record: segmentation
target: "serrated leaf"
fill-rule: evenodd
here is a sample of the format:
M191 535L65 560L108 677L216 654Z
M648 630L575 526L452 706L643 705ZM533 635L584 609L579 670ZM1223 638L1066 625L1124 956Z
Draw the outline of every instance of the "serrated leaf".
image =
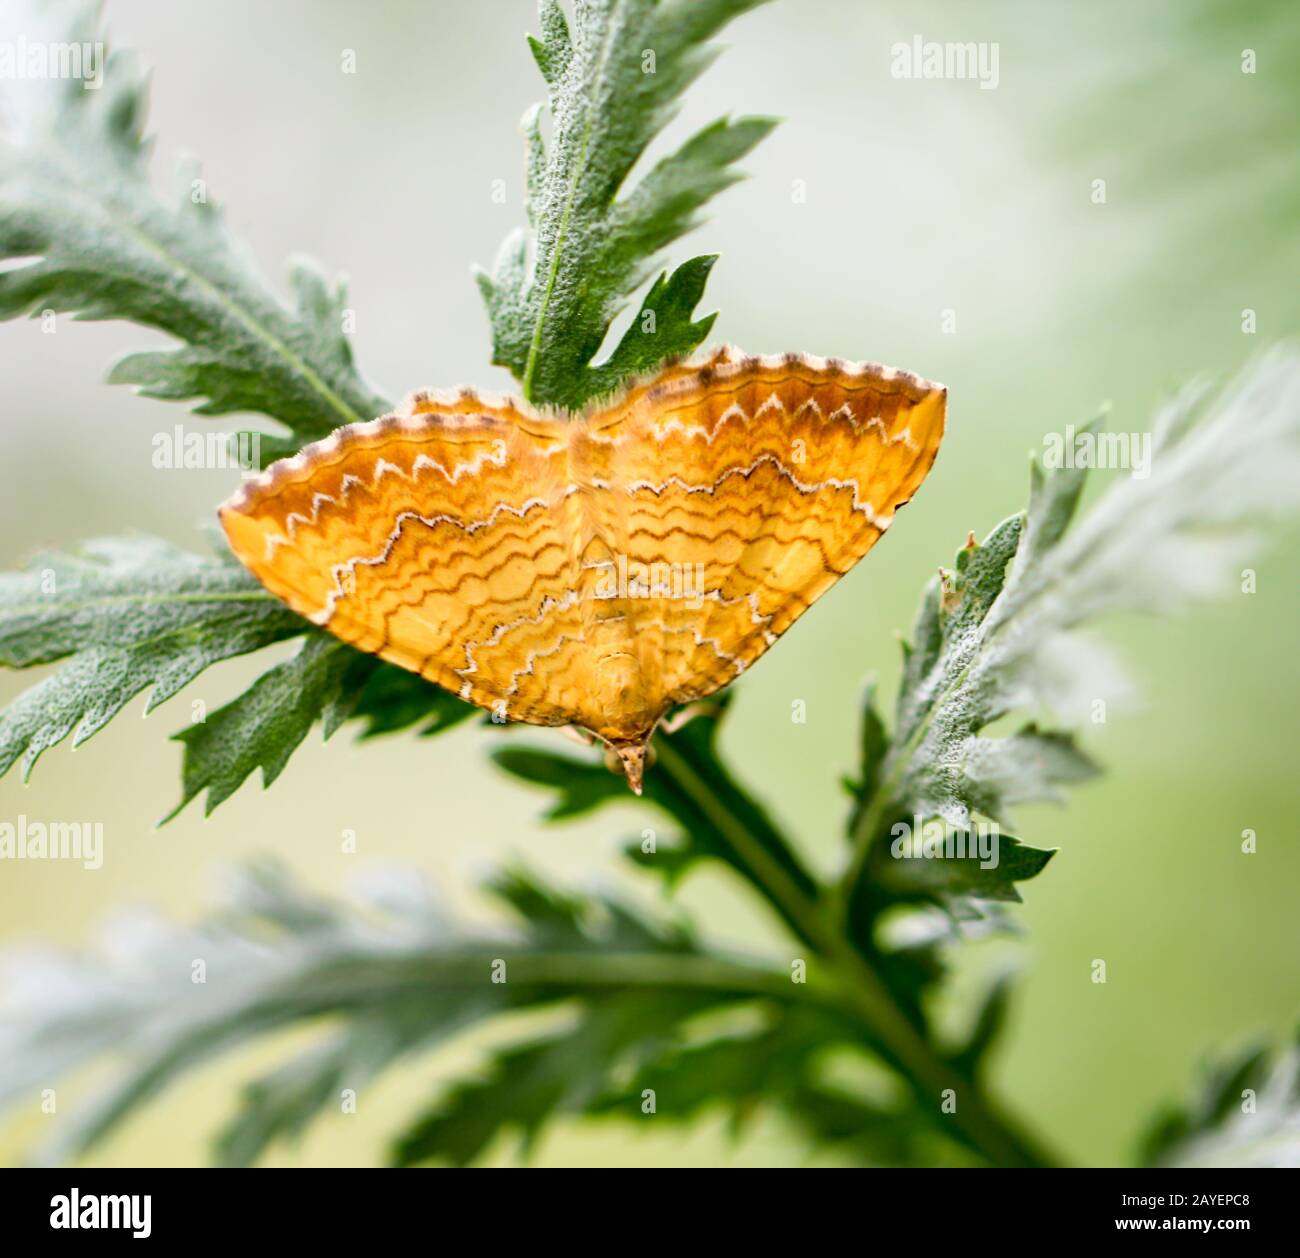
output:
M491 751L491 757L498 767L518 779L532 784L553 788L557 793L556 801L543 814L545 820L553 822L582 815L606 802L626 799L627 791L625 780L594 759L585 759L526 747L501 747Z
M909 756L893 793L917 815L941 815L956 827L967 824L970 809L953 782L959 760L958 748L1000 712L972 678L971 665L981 644L981 626L1002 591L1006 574L1020 541L1024 519L1015 515L996 527L982 545L971 542L960 553L956 569L928 587L922 603L904 688L900 690L891 753L881 772L888 779L906 750L919 740L921 746Z
M327 736L338 727L346 713L340 708L355 691L347 685L349 671L357 662L357 653L344 642L314 630L294 657L268 670L236 700L207 715L204 720L173 736L184 745L181 800L163 821L170 821L196 796L206 789L205 816L231 796L254 770L261 769L264 788L271 786L318 719L324 722Z
M614 994L588 1003L570 1029L495 1053L482 1075L456 1084L394 1144L392 1155L394 1165L410 1166L437 1159L465 1167L483 1153L491 1141L508 1131L519 1131L526 1157L543 1125L559 1114L582 1114L604 1093L610 1072L629 1056L651 1053L672 1037L680 1021L719 1003L710 994L686 992L638 992L631 995Z
M650 288L637 314L608 360L590 370L588 385L592 396L610 394L631 377L647 374L668 359L687 356L706 339L716 317L716 312L693 322L692 314L702 297L708 276L718 257L714 255L690 259L671 274L662 274Z
M307 260L295 260L289 274L294 303L287 307L268 288L244 252L229 235L203 180L188 166L179 172L177 198L168 204L148 186L148 144L144 138L145 78L132 57L110 53L99 90L85 91L80 81L24 80L7 143L0 144L0 259L36 259L0 273L0 319L54 310L90 320L123 319L164 332L182 342L178 348L130 355L113 368L109 380L133 385L148 397L197 400L200 414L261 413L285 424L297 445L382 413L386 405L358 375L342 321L347 296ZM78 6L68 22L68 5L46 8L27 38L48 35L52 41L103 42L95 21L96 6Z
M152 918L117 919L109 936L88 952L5 957L4 1016L0 1020L0 1100L10 1104L56 1078L112 1056L115 1071L100 1094L63 1106L46 1158L63 1158L86 1150L186 1072L220 1054L292 1027L319 1037L245 1090L240 1113L218 1142L221 1161L243 1165L255 1159L271 1141L300 1132L335 1100L341 1087L360 1088L396 1059L430 1047L471 1024L515 1010L574 1007L609 1028L612 1045L659 1038L685 1012L761 997L770 1002L794 1001L802 995L778 970L701 953L679 930L657 926L613 899L565 894L520 868L502 875L495 890L517 906L555 905L552 919L538 928L522 917L511 929L471 927L448 916L415 871L394 871L353 903L339 903L308 893L277 865L265 862L239 870L216 909L195 929L180 928ZM559 1060L553 1054L546 1075L570 1095L588 1085L601 1092L609 1082L596 1068L599 1045L576 1038ZM480 1114L473 1129L485 1139L521 1115L497 1111L491 1124ZM205 982L193 983L190 962L177 966L177 957L204 959ZM508 965L508 982L493 981L496 965Z
M0 665L18 668L63 661L58 670L22 694L0 714L0 775L21 758L25 778L40 755L72 733L77 746L104 727L133 697L152 685L147 712L171 697L211 665L302 632L307 624L267 593L246 572L222 560L191 555L155 538L128 537L88 542L78 552L38 554L21 572L0 573Z
M951 789L966 802L967 807L1003 824L1010 823L1010 809L1021 803L1064 801L1063 786L1081 783L1097 776L1100 771L1096 763L1079 749L1072 734L1058 731L1040 731L1032 723L1016 734L1001 738L971 737L957 749L957 764L950 769L961 778Z
M1300 499L1300 358L1280 349L1251 364L1212 397L1203 387L1184 390L1154 421L1153 461L1113 485L1081 520L1073 522L1085 480L1084 468L1064 466L1034 471L1029 512L1000 524L982 544L967 543L953 570L927 586L905 661L892 742L880 774L884 787L854 818L855 861L846 898L858 911L862 931L883 906L859 877L873 863L870 852L898 817L938 815L958 828L968 826L973 811L1001 819L1015 802L1055 798L1059 786L1091 777L1096 768L1066 733L1030 726L1008 740L982 737L982 729L1013 710L1061 715L1077 723L1083 714L1071 696L1115 684L1108 658L1075 632L1086 621L1119 610L1161 611L1227 586L1230 560L1250 538L1252 521L1278 515Z
M655 310L654 332L648 341L637 322L604 366L590 366L625 300L657 269L659 251L697 224L700 207L739 177L733 165L771 130L774 121L760 118L722 119L702 130L658 164L629 192L623 188L640 155L674 115L678 98L716 55L708 41L729 21L764 0L592 0L577 7L572 32L559 6L549 0L542 5L542 35L529 42L547 85L552 124L549 145L543 140L536 108L523 120L528 152L528 231L514 231L500 249L492 275L477 275L493 330L493 361L513 371L529 400L575 410L594 397L613 390L628 374L647 370L668 356L688 353L701 343L712 320L691 318L711 259L697 259L655 286L643 309Z
M990 850L986 856L979 832L950 831L934 855L908 851L877 866L877 876L898 896L920 896L959 912L966 912L964 901L970 899L1017 902L1021 899L1015 883L1033 878L1043 870L1056 851L1032 848L1007 835L985 834Z
M366 723L360 738L367 739L415 728L418 737L427 738L451 729L471 718L481 715L480 710L442 688L407 670L372 657L361 657L374 665L360 684L349 716Z
M768 1009L756 1027L721 1032L684 1043L670 1042L646 1059L628 1081L590 1105L593 1113L628 1117L641 1115L646 1095L654 1095L656 1121L682 1125L722 1109L728 1116L731 1135L739 1136L748 1122L762 1112L783 1111L822 1151L839 1147L867 1163L917 1166L951 1163L955 1148L943 1140L903 1091L890 1103L855 1094L826 1081L825 1058L834 1050L861 1052L853 1032L834 1017L815 1009L786 1006Z
M91 541L74 553L39 553L19 572L0 573L0 666L23 668L59 662L60 667L0 711L0 774L20 760L25 778L43 752L72 734L75 747L99 731L134 697L151 686L146 713L173 696L213 664L304 633L316 644L295 659L270 671L238 698L184 733L186 795L177 810L205 785L213 786L206 808L211 812L259 765L269 785L317 718L328 736L350 717L365 721L364 738L417 726L424 737L439 733L476 714L477 710L423 679L318 633L271 595L224 551L215 557L196 556L146 535Z
M1085 467L1061 467L1048 476L1037 457L1031 461L1030 499L1026 514L1027 541L1019 556L1019 563L1028 564L1039 559L1061 539L1074 519L1089 469ZM1102 415L1078 430L1083 434L1094 434L1102 430Z

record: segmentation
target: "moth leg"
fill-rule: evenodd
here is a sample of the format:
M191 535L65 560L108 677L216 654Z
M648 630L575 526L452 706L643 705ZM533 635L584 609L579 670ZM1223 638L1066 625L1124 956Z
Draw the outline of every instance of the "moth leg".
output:
M720 716L723 709L720 704L703 700L684 705L666 719L661 721L659 726L667 735L677 731L694 719L704 716Z

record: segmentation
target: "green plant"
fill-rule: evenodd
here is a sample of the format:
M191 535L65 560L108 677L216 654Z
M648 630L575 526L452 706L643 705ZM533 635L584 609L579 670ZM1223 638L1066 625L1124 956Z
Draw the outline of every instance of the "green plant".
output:
M820 880L718 748L728 698L657 741L644 801L674 826L669 843L630 843L627 857L672 885L702 862L724 862L764 901L783 929L765 957L728 957L704 945L682 921L650 921L611 898L570 896L517 869L494 885L519 922L516 932L487 940L444 920L407 885L353 910L314 900L270 865L250 868L229 905L199 929L215 980L198 989L167 968L174 941L164 935L124 966L88 956L52 962L69 982L33 985L0 1034L0 1094L16 1096L47 1075L119 1051L128 1061L116 1084L61 1129L55 1156L81 1151L182 1070L268 1030L330 1016L335 1023L307 1052L251 1086L217 1150L223 1161L250 1162L275 1138L301 1130L338 1092L470 1025L512 1010L549 1015L477 1077L452 1086L395 1141L394 1161L473 1160L501 1128L534 1135L553 1114L637 1115L649 1090L674 1099L660 1112L679 1121L721 1104L741 1123L759 1101L785 1110L817 1143L864 1162L1048 1165L1055 1159L997 1105L982 1077L1010 992L995 982L964 1037L945 1041L929 1016L952 947L1008 925L1007 908L1052 855L1002 833L1000 864L892 851L897 825L919 818L958 838L1098 771L1067 731L1040 722L1065 707L1079 626L1113 610L1162 610L1209 590L1252 519L1294 502L1300 426L1300 363L1278 350L1220 391L1189 388L1156 417L1152 476L1119 482L1076 523L1085 470L1031 468L1030 506L959 550L954 566L929 582L904 655L899 701L889 726L866 693L841 877ZM772 128L769 119L719 120L624 190L627 175L711 56L710 37L760 0L585 0L571 30L558 3L546 0L533 52L548 86L552 131L544 144L539 111L527 115L529 228L506 241L491 277L481 276L497 362L512 370L530 401L573 409L704 341L714 317L694 318L714 258L697 257L653 280L642 302L655 330L638 319L605 361L593 362L619 308L656 273L660 251L693 226L704 202L738 178L733 165ZM0 310L7 318L48 309L141 323L174 336L177 348L127 357L109 376L150 396L196 402L199 414L263 414L283 429L261 446L269 459L387 407L356 370L340 322L344 294L303 261L290 272L296 305L286 309L250 269L207 200L162 203L145 182L142 78L127 57L113 55L100 93L33 91L16 142L0 150L0 254L38 260L0 273ZM141 691L161 705L212 663L294 637L302 646L231 703L185 731L181 808L204 791L209 814L259 768L268 786L318 721L328 736L350 722L365 736L446 729L478 713L420 678L356 652L289 613L225 555L194 556L145 538L91 542L75 555L43 555L0 581L0 661L11 668L60 664L0 715L0 773L68 738L83 743ZM504 772L550 792L549 819L562 821L626 798L626 786L593 757L510 743L493 752ZM1166 1161L1227 1113L1222 1104L1152 1137L1151 1152ZM824 1063L835 1053L850 1059L864 1085L831 1082ZM1036 720L1008 733L1000 722L1016 713ZM1292 1089L1275 1087L1281 1111L1294 1110Z

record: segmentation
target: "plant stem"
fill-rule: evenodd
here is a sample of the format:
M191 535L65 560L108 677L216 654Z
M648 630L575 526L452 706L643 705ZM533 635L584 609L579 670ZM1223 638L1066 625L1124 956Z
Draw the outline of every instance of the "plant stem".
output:
M780 906L803 940L817 951L830 970L854 1016L882 1046L897 1069L909 1080L921 1104L938 1108L944 1092L951 1090L958 1106L951 1116L970 1142L995 1165L1017 1167L1051 1166L1055 1160L993 1108L973 1082L956 1072L904 1013L884 982L849 941L830 923L822 905L807 895L731 813L680 749L666 738L657 739L658 771L671 775L680 789L687 793L724 839L753 871L765 894Z
M916 744L915 736L895 760L890 772L877 786L868 806L857 819L850 835L850 858L836 888L836 911L844 921L848 920L854 893L863 875L871 850L873 840L887 818L887 811L894 806L894 790L900 780L907 762Z

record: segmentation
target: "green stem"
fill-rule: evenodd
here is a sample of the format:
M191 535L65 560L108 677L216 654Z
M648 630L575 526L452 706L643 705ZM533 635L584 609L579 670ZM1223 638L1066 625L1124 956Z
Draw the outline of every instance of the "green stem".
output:
M837 885L835 897L836 911L845 922L848 918L855 890L864 874L874 838L888 818L888 812L895 807L894 794L910 757L928 725L928 718L920 727L912 739L902 748L889 773L876 787L868 806L857 819L850 835L850 859Z
M1049 1166L1055 1162L984 1098L976 1085L953 1069L907 1017L880 976L837 929L821 905L803 891L714 793L686 756L666 738L657 740L658 770L671 776L755 875L765 893L780 906L803 940L822 955L854 1016L884 1048L899 1071L908 1078L922 1104L939 1108L945 1092L951 1092L957 1104L952 1118L973 1145L996 1165L1018 1167Z

